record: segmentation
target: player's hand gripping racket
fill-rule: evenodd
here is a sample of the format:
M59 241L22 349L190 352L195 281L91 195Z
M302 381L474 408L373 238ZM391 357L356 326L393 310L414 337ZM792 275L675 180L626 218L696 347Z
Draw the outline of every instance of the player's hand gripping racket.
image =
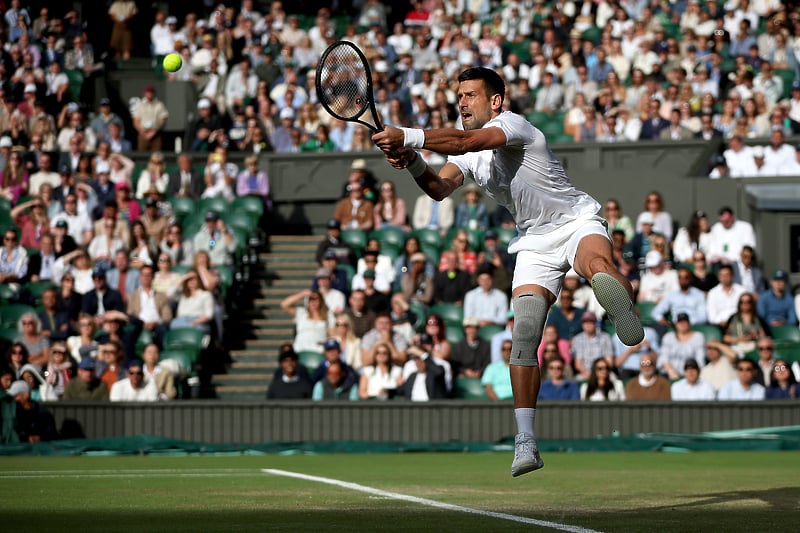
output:
M319 102L329 114L340 120L358 123L368 127L374 133L384 130L373 100L372 75L367 59L356 45L347 41L338 41L329 46L322 54L316 72L316 89Z

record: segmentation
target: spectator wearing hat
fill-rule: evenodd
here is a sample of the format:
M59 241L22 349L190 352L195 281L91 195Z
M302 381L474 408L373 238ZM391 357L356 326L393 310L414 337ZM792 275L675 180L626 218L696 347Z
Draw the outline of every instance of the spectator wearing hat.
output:
M230 265L233 261L233 255L238 244L236 237L220 218L219 214L215 211L208 211L204 216L205 223L200 229L193 239L193 247L195 252L204 251L208 253L212 265Z
M288 344L288 349L281 350L279 354L279 361L280 371L276 371L267 390L267 399L311 399L312 393L313 385L307 373L306 369L299 364L296 352Z
M166 196L171 197L179 196L184 197L189 197L196 200L199 199L205 186L203 176L193 168L190 154L183 153L178 156L177 161L177 169L169 177Z
M158 199L156 195L150 195L145 201L144 213L138 218L144 227L149 241L149 247L153 249L157 248L166 235L168 230L169 224L168 218L161 213Z
M124 123L120 117L111 110L111 102L109 98L105 97L100 99L97 113L91 121L89 127L96 135L98 142L104 141L110 142L110 124L116 124L119 129L119 135L124 137L125 133Z
M339 268L339 264L336 251L332 249L329 249L324 252L320 261L322 267L327 268L331 273L331 287L341 292L347 297L350 295L351 290L350 283L347 272L343 268ZM312 289L316 290L318 286L318 282L316 278L312 284Z
M220 115L216 113L211 101L207 98L203 97L198 100L197 105L197 116L192 124L190 129L192 141L190 147L191 151L198 151L207 152L210 146L209 141L211 134L223 130L223 125Z
M298 130L294 127L295 113L292 108L286 107L279 112L279 117L280 121L278 125L270 136L270 141L276 153L287 153L299 150L299 145L296 146L294 132Z
M597 324L598 320L596 315L590 311L585 311L581 317L581 332L572 337L571 341L575 371L584 379L589 379L594 361L601 358L605 359L608 365L613 367L614 359L614 352L611 337L608 333L598 329Z
M376 286L378 273L373 269L369 268L359 275L364 286L360 288L364 293L366 300L365 305L367 310L377 313L385 313L390 311L390 303L389 290L383 291L379 290ZM390 287L385 281L381 284Z
M335 314L342 312L346 306L346 298L344 293L332 286L333 271L326 267L320 267L315 274L312 289L318 291L322 296L328 309Z
M750 223L737 218L731 207L725 206L719 209L718 221L711 227L711 237L709 249L707 253L708 261L713 265L724 262L732 263L737 261L744 246L756 247L756 239L753 227Z
M700 379L700 368L696 360L692 359L687 359L684 364L684 377L671 384L671 399L674 401L708 401L716 399L716 392L712 386Z
M411 268L404 272L400 281L402 292L406 299L410 302L415 302L426 307L433 303L434 287L434 281L426 268L428 261L424 253L420 252L416 252L410 256Z
M464 229L485 231L489 225L489 220L488 211L485 205L481 202L482 192L480 188L475 183L470 181L463 187L463 202L459 203L456 209L455 223L455 227Z
M142 402L153 402L158 400L158 389L154 379L145 379L144 372L144 365L141 360L135 359L127 363L127 368L126 377L117 381L111 386L109 401Z
M138 134L137 141L137 150L142 151L157 151L162 149L162 131L166 123L169 113L166 107L161 101L157 99L154 85L147 85L144 90L144 97L138 102L133 110L132 115L134 127Z
M344 380L344 385L348 388L353 385L358 383L358 376L354 369L342 359L341 347L338 341L332 338L328 338L322 345L324 360L311 374L311 381L315 384L324 379L327 373L328 368L333 364L337 363L342 365L342 376Z
M645 257L644 266L645 272L642 274L637 299L640 302L652 302L657 303L661 301L665 294L678 289L678 276L675 270L668 268L661 253L654 250L650 250Z
M334 361L325 367L325 373L324 377L315 383L312 393L312 399L316 401L329 400L358 400L358 391L357 380L354 384L350 378L350 374L347 369L345 363L338 361Z
M725 177L730 177L730 170L728 166L725 157L721 155L717 155L712 158L712 168L708 175L710 179L717 179Z
M77 379L70 380L65 387L64 394L61 399L63 401L107 401L109 396L108 386L95 375L96 365L95 359L91 357L83 357L78 365L77 375Z
M32 400L32 392L28 383L23 380L16 380L5 393L15 401L15 412L13 416L13 428L20 443L39 443L58 439L58 434L53 416L37 401Z
M770 279L770 289L759 294L757 305L757 311L760 318L771 327L777 326L790 325L797 326L798 320L794 305L794 300L791 293L787 288L789 281L789 276L787 272L783 270L775 270Z
M462 377L480 378L491 360L490 349L490 344L478 335L480 325L478 320L474 317L465 317L462 323L465 337L453 345L450 357L453 374L457 377Z

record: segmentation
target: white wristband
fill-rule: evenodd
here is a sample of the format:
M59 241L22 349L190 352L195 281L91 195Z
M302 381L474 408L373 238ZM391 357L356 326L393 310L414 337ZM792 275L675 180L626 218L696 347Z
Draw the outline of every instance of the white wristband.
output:
M425 139L425 135L424 130L417 128L400 128L404 134L404 147L415 149L421 149L424 147Z
M428 167L427 163L424 160L417 152L415 159L406 167L410 174L415 178L417 178L424 174Z

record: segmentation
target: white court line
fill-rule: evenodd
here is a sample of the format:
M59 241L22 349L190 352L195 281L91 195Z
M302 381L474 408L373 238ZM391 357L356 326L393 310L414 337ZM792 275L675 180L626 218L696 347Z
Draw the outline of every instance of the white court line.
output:
M451 511L460 512L500 519L574 533L600 533L592 529L525 517L511 514L475 509L399 493L391 492L362 485L330 478L314 476L277 469L262 469L263 473L317 482L336 486L362 492L376 496L405 501L418 504Z

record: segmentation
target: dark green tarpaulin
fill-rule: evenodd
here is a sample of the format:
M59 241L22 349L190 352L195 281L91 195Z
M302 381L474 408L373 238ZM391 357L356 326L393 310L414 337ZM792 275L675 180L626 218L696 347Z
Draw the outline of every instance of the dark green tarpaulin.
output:
M89 440L83 439L65 440L34 444L11 444L0 447L0 455L115 455L251 454L335 453L460 452L476 452L507 451L513 449L513 436L496 443L459 442L439 443L387 442L380 443L343 441L335 442L267 442L255 444L215 444L184 441L144 435L132 437ZM541 440L538 445L542 451L596 452L601 451L693 451L800 450L800 426L689 434L662 434L648 433L626 436L578 440Z

